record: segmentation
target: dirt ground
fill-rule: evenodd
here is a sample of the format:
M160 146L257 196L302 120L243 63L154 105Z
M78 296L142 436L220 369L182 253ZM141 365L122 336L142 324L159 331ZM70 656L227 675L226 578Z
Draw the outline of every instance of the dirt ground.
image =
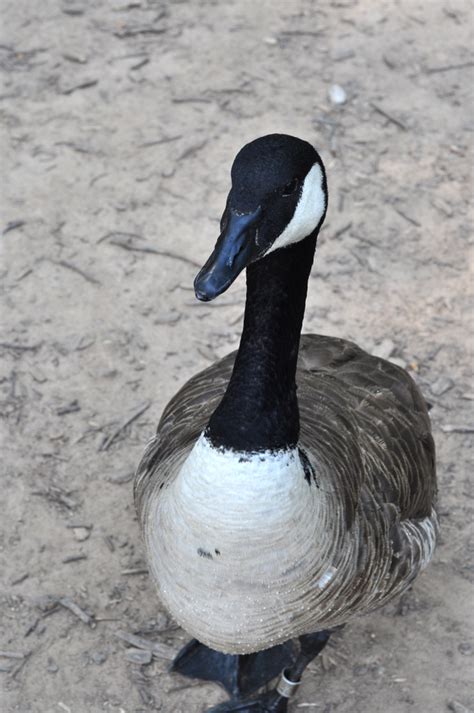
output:
M472 295L469 268L472 116L471 8L464 0L176 1L1 0L2 36L0 40L2 156L0 226L2 301L0 347L2 490L0 502L0 710L31 713L195 713L226 698L216 685L196 683L167 673L168 660L156 656L148 665L146 650L130 646L123 637L131 633L177 650L188 638L161 609L147 573L132 500L132 473L168 399L188 377L238 345L244 297L243 278L215 304L197 304L192 293L192 279L215 241L229 183L229 165L240 146L259 135L278 131L303 136L320 149L328 170L330 206L310 284L305 330L346 337L407 367L429 398L438 453L442 538L434 562L405 597L368 618L353 621L310 668L290 710L323 713L416 713L473 710L473 588L472 485L469 481L473 428L471 366ZM346 103L334 105L327 94L334 83L345 89Z

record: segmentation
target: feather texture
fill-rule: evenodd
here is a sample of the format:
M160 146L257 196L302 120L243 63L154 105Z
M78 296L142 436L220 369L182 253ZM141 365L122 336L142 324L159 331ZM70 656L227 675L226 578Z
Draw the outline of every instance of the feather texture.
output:
M432 557L437 531L434 447L426 405L415 383L403 369L367 353L349 341L317 335L302 335L296 377L300 418L301 477L288 490L284 478L276 483L274 494L248 486L249 500L239 506L249 510L247 531L238 530L238 513L229 508L219 521L219 491L204 504L210 508L207 523L194 523L196 515L188 506L178 483L183 466L227 388L236 353L231 354L190 379L165 408L156 436L149 444L136 474L135 499L145 538L150 566L163 601L179 623L204 643L224 652L245 653L262 649L298 635L345 623L352 616L373 610L404 590ZM223 544L218 556L204 548L189 555L200 527ZM268 522L251 514L260 497ZM281 513L281 526L268 524ZM182 542L175 535L181 522Z

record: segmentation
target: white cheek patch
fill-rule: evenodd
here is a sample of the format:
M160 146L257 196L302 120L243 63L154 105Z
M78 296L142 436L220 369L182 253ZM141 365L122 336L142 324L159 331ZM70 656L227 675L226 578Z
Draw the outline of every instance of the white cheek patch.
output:
M324 213L326 206L326 197L322 187L323 179L322 171L319 164L315 163L306 176L301 193L300 198L297 204L293 217L285 229L272 245L266 254L300 241L312 233L319 223Z

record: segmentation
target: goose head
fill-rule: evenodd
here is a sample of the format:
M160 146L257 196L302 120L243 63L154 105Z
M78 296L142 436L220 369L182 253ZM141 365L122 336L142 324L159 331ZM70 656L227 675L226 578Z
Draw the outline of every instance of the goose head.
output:
M288 135L272 134L257 139L245 145L236 156L231 171L232 184L220 225L221 232L213 252L195 279L194 285L196 297L202 301L210 301L225 291L249 264L265 258L268 254L285 248L304 239L319 229L324 221L327 204L327 187L324 166L318 153L309 142Z

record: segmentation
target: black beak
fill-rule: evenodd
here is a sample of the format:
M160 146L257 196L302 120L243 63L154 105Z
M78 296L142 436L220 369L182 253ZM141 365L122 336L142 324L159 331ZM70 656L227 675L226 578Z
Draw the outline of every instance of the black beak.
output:
M194 283L196 297L202 301L210 301L225 291L232 283L240 273L257 255L257 247L251 235L253 227L259 219L262 213L260 205L253 213L240 214L228 209L228 223L218 239L214 251L196 277Z

